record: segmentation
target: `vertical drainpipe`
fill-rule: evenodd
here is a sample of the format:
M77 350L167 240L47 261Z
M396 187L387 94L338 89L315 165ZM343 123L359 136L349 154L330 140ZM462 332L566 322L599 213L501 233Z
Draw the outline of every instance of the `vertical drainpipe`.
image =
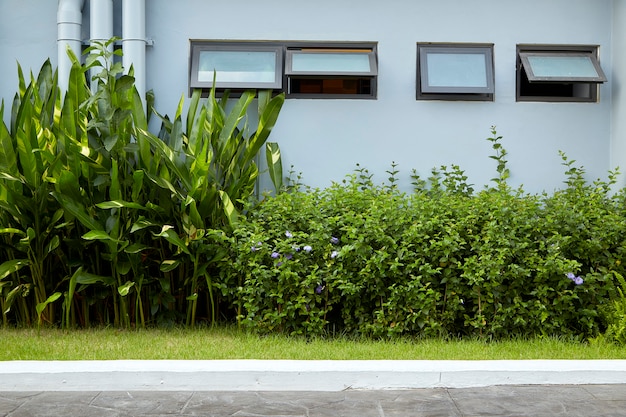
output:
M123 66L127 72L132 65L134 69L135 85L141 98L145 109L146 77L146 65L145 54L146 50L145 17L145 0L123 0L122 19L122 27L123 37L122 41L123 49Z
M90 0L90 44L93 46L97 42L105 42L113 37L113 4L112 0ZM93 68L91 74L92 76L101 71L101 68ZM92 82L92 92L97 91L97 84ZM109 49L113 50L113 45L109 45Z
M69 77L71 66L71 62L67 55L66 49L68 45L77 57L81 57L82 38L82 11L84 4L84 0L59 0L57 12L57 40L58 80L60 88L63 94L67 90Z

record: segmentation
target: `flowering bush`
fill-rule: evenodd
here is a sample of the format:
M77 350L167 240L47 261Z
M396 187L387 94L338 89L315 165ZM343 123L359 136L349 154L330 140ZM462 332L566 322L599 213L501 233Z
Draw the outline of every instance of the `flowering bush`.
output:
M582 172L564 157L567 174L566 188L552 195L530 195L506 186L507 170L499 155L497 185L474 194L458 167L440 171L430 179L430 188L417 180L415 192L407 195L394 187L374 184L361 167L345 180L326 189L283 193L256 206L235 231L233 245L234 261L223 270L223 295L237 306L239 323L260 331L280 330L288 333L317 335L336 331L377 337L398 335L506 337L516 335L556 335L589 338L603 331L606 326L599 312L609 299L611 270L623 272L621 262L626 234L624 193L610 194L611 181L588 184L582 179Z

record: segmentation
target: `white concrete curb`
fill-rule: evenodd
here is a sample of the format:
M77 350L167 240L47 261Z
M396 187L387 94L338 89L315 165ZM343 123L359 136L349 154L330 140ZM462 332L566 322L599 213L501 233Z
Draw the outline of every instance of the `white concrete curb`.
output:
M626 360L539 360L507 361L389 361L383 360L361 361L223 360L191 361L164 360L154 361L120 360L116 361L12 361L0 362L0 391L136 391L147 390L180 391L336 391L347 389L406 389L443 387L456 388L498 385L556 384L626 384Z

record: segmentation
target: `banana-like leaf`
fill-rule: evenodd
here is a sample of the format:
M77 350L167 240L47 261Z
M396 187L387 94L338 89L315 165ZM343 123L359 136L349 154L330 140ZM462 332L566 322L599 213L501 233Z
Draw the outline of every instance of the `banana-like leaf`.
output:
M115 278L111 276L103 276L89 273L85 271L81 268L74 274L76 277L76 283L83 285L92 285L98 283L102 283L108 286L111 286L115 284Z
M118 161L115 159L111 159L112 165L110 173L110 181L109 194L110 198L114 201L118 200L122 200L120 180L119 181L119 176Z
M175 269L181 264L181 260L165 260L161 262L160 269L163 272L169 272Z
M144 139L147 140L164 159L167 166L176 174L176 178L181 181L186 190L192 189L192 184L190 181L190 175L184 164L179 164L179 156L160 139L154 136L150 133L141 129L137 129L138 134Z
M146 172L145 173L146 177L156 185L160 187L161 188L168 190L174 194L178 194L180 197L180 192L175 188L171 182L164 178L158 176L152 175Z
M103 209L126 208L130 208L140 210L146 210L146 208L140 204L132 202L129 202L121 200L116 200L112 201L108 201L96 204L97 207Z
M58 192L52 192L53 197L55 198L68 214L70 214L80 221L80 223L91 230L98 230L103 231L104 227L92 217L88 214L84 207L69 197Z
M219 194L221 200L223 211L227 219L230 226L233 227L238 223L238 213L228 194L220 189Z
M40 322L41 320L41 315L46 306L60 298L62 294L61 292L56 292L51 295L43 302L36 305L36 310L39 317Z
M259 117L259 123L256 132L250 140L250 142L246 150L245 160L252 160L259 151L261 147L266 141L274 127L285 99L284 93L276 96L265 106L264 111Z
M55 235L48 243L44 251L45 255L49 254L59 247L60 243L60 239L58 235Z
M118 242L119 244L120 241L115 239L109 235L109 234L102 230L92 230L82 235L82 238L86 240L94 240L109 241Z
M145 176L143 169L134 171L132 176L133 178L133 183L131 195L132 200L135 201L139 200L139 198L144 186L143 180Z
M223 128L220 133L219 139L221 144L225 144L233 136L235 131L246 115L249 106L255 98L255 93L252 91L245 91L237 101L227 117Z
M23 120L18 120L19 126L15 137L19 158L20 165L22 169L22 174L29 185L33 188L37 188L41 180L39 165L34 150L38 145L33 143L35 139L32 125L33 121L32 108L29 101L27 100L23 102L21 113Z
M30 265L30 261L27 259L14 259L3 262L0 266L0 281L13 273L16 272L26 265Z
M270 177L275 188L277 194L280 193L283 187L283 171L281 155L279 145L274 142L266 142L266 159Z
M124 249L124 252L131 254L134 254L139 253L145 250L151 249L151 247L144 244L139 243L135 243L130 245Z
M153 233L154 236L159 237L163 237L169 242L173 244L181 251L191 256L191 253L187 247L185 243L176 233L173 228L173 226L167 225L163 225L161 232L157 233Z
M0 234L16 234L24 236L25 234L25 232L19 229L13 228L1 228L0 230Z
M9 179L14 178L21 182L20 175L17 163L17 157L14 150L14 146L12 138L7 127L2 119L4 112L4 100L0 107L0 169L5 179ZM15 184L15 186L11 186L16 192L20 192L21 187L19 184Z
M201 89L197 89L192 92L192 94L187 115L187 132L190 133L194 128L197 123L197 110L199 106L199 102L201 97Z
M140 216L138 220L132 225L131 229L131 233L144 229L148 227L161 227L162 225L149 220L142 216Z

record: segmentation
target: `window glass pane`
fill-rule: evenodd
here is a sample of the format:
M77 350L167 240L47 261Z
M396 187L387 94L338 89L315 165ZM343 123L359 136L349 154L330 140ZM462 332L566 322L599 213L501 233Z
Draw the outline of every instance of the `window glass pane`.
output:
M427 62L428 87L488 87L485 57L483 54L467 53L427 53Z
M528 61L532 69L533 77L561 77L565 78L576 77L590 77L594 78L599 76L590 57L586 56L528 56Z
M292 65L291 70L294 72L332 72L339 73L343 72L350 73L355 73L360 72L367 73L371 72L369 55L365 53L293 53L292 58Z
M213 80L214 70L216 73L216 82L256 83L260 82L265 83L274 83L276 76L276 52L272 51L201 51L199 54L198 77L198 82L207 82L211 83Z

